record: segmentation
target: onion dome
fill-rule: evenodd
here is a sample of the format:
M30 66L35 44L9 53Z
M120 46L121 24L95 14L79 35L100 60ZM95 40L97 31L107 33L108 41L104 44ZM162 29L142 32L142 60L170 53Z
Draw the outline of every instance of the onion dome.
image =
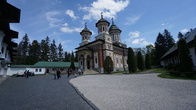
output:
M92 34L92 33L87 27L86 23L85 22L85 27L80 33L82 36L82 33L87 32L89 32L91 36Z
M101 14L101 19L96 23L96 27L97 27L99 23L104 22L108 24L109 27L110 23L106 20L104 19L102 13Z
M123 32L114 24L113 17L112 19L112 24L109 29L109 31L116 30L117 30L121 32Z

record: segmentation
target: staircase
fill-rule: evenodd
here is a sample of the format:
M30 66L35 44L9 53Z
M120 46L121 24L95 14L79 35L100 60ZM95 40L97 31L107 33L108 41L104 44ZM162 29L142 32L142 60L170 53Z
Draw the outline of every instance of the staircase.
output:
M87 75L91 75L100 74L100 73L96 71L91 69L92 70L86 69L88 70L85 70L83 74Z

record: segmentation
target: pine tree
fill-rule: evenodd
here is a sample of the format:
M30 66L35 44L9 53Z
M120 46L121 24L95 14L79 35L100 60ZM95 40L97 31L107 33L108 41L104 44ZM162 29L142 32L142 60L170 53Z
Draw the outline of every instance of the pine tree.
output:
M180 31L178 34L178 39L182 39L183 37L183 35Z
M30 59L30 64L34 64L40 60L40 52L41 54L40 49L40 45L37 40L34 40L30 46L29 55L30 57L29 61Z
M166 47L165 42L166 41L164 37L161 33L159 33L156 40L155 45L155 49L156 53L155 53L157 65L158 64L160 63L158 62L161 57L166 53L167 49L164 47Z
M145 57L145 65L146 69L150 69L151 67L150 54L148 52Z
M65 52L65 62L70 62L70 54L67 52Z
M176 44L175 43L175 42L173 38L170 34L170 32L166 29L165 28L163 35L165 38L165 43L166 51L167 51Z
M185 40L186 39L180 39L178 42L178 53L180 61L180 67L182 72L187 72L191 71L192 65L192 60L190 56L190 52L187 44Z
M57 48L55 42L55 40L53 40L50 46L50 61L57 61Z
M71 68L73 69L71 70L75 70L75 66L73 61L72 60L70 67Z
M136 65L135 56L132 48L130 46L128 49L128 57L127 61L129 73L137 71L136 70Z
M108 73L108 74L112 72L113 70L113 62L110 56L106 56L106 59L104 61L104 72Z
M59 61L63 61L63 49L61 43L59 43L58 48L58 57Z
M46 39L41 41L41 60L44 61L49 61L50 49L49 43L50 43L49 37L47 35Z
M196 36L195 34L194 41L195 53L196 55Z
M137 53L137 63L138 61L137 66L140 71L142 71L144 70L144 63L142 55L140 51Z

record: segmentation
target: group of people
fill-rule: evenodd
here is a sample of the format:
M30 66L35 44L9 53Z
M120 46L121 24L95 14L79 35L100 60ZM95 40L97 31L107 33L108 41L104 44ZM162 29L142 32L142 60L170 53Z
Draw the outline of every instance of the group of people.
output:
M76 72L75 72L70 68L68 68L67 71L67 76L68 74L67 78L68 76L69 78L72 73L76 78L77 76ZM61 78L61 73L59 69L58 69L54 75L54 79L58 79ZM78 69L78 74L80 75L84 74L83 73L82 69Z
M54 75L54 79L58 79L61 78L61 73L59 69L58 69Z

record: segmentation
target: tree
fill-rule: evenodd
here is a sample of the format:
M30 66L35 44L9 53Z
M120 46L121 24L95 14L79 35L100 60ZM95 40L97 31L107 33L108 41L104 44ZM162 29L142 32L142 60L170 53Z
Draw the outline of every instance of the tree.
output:
M182 72L187 72L191 71L192 65L192 60L190 56L190 52L187 44L185 40L186 39L180 39L178 42L178 46L177 44L178 48L178 53L180 61L180 67Z
M62 61L63 59L63 49L61 43L59 43L58 48L58 55L59 61Z
M65 53L65 62L70 62L71 60L70 61L71 57L70 53L66 52Z
M183 37L183 35L180 31L178 34L178 39L182 39Z
M72 70L75 70L75 66L73 60L70 65L70 68L72 68Z
M75 59L74 55L74 52L72 50L71 57L71 61L75 62L74 61Z
M150 65L155 65L156 64L155 61L156 61L155 56L156 51L155 53L155 47L154 46L150 44L151 45L147 45L146 47L147 51L147 54L149 54L149 57Z
M50 49L49 45L50 41L48 36L47 35L46 39L41 41L41 46L40 44L41 48L41 60L44 61L49 61Z
M196 55L196 36L195 34L194 41L195 53Z
M143 71L144 69L144 63L142 55L140 51L137 53L137 66L140 71Z
M145 57L145 63L146 69L150 69L151 68L151 64L150 55L148 52Z
M136 70L136 65L135 56L132 48L130 46L128 49L128 57L127 61L129 73L137 71Z
M53 40L50 46L50 61L57 61L57 48L55 42L55 40Z
M171 47L173 47L175 44L175 42L173 38L170 34L170 32L166 29L165 28L163 35L165 38L165 47L167 52Z
M41 54L40 49L40 45L37 40L33 40L32 44L30 46L29 54L30 58L29 61L30 59L30 64L34 64L40 60L40 52Z
M106 56L106 59L104 61L104 72L108 73L108 74L112 72L113 70L113 62L110 56Z
M167 50L165 47L165 40L164 36L160 33L159 33L156 40L155 44L155 48L156 52L155 54L157 63L159 64L158 60L164 55Z

